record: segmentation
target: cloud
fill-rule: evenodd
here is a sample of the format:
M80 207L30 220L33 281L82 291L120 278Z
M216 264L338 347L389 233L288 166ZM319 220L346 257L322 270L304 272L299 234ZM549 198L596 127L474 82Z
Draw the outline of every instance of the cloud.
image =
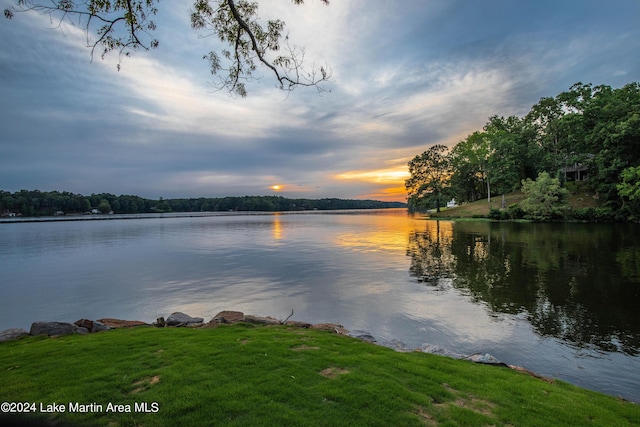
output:
M330 6L311 0L299 7L289 2L260 2L262 18L283 18L291 41L306 48L306 64L330 65L332 72L331 92L319 95L314 90L278 91L269 70L259 69L245 99L232 98L225 92L214 92L203 55L220 46L216 40L190 29L188 17L191 0L179 0L159 4L158 27L159 49L123 59L120 72L116 72L117 54L91 60L79 27L53 28L46 15L20 15L0 26L0 79L0 181L7 191L30 188L84 192L132 193L150 197L270 194L276 182L284 186L278 194L305 197L404 197L401 173L410 159L436 143L452 145L483 126L490 115L522 115L543 96L553 96L577 81L621 85L640 76L640 30L632 18L640 12L640 4L615 0L606 4L592 1L559 3L547 1L517 3L501 0L480 5L472 2L402 2L364 1L332 2ZM11 0L0 0L1 8Z

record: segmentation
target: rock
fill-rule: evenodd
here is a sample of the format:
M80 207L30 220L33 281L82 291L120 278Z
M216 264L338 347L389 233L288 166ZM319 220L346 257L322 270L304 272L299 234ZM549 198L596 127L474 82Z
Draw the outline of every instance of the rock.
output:
M237 311L225 311L220 312L213 317L205 326L207 328L212 328L216 327L221 324L231 324L244 321L245 317L244 313Z
M350 335L350 331L340 325L337 325L333 332L339 335L349 336Z
M96 322L93 322L93 327L91 330L92 334L93 333L114 329L114 327L106 325L98 321L94 321Z
M270 317L261 317L249 315L245 315L244 317L244 321L248 323L267 325L281 325L280 321L274 318Z
M244 321L245 316L244 313L237 311L221 311L212 318L212 320L216 320L218 324L219 323L234 323Z
M73 333L85 334L89 332L89 330L71 323L59 322L34 322L31 327L30 334L34 336L37 335L57 336L75 334Z
M401 352L413 352L414 350L406 345L406 344L396 339L394 339L390 341L386 340L381 341L383 342L379 342L380 345L393 349L396 351Z
M141 326L151 326L144 322L135 320L133 321L125 320L110 318L104 318L96 320L104 325L109 326L113 328L121 328Z
M354 337L367 342L374 343L378 341L369 333L370 332L359 330L355 330L350 333L350 336Z
M6 341L19 338L23 336L29 335L29 332L21 328L13 328L11 329L7 329L3 331L0 332L0 342Z
M94 322L92 320L84 319L84 318L74 322L75 325L79 327L83 327L89 330L91 332L94 326Z
M337 334L346 336L350 335L349 331L343 326L339 324L333 323L324 323L320 324L314 324L310 326L310 329L320 330L324 330L332 332Z
M297 327L302 328L308 328L312 325L311 324L306 322L300 321L289 321L285 322L285 325Z
M108 326L98 321L94 321L87 319L81 319L73 323L76 325L76 326L86 328L88 331L93 333L108 330L113 328L112 326Z
M184 313L180 312L173 312L166 320L166 325L170 326L191 325L203 322L203 318L196 317L192 317Z
M157 327L166 327L166 322L164 318L165 317L159 317L161 318L157 318L155 323L153 325Z
M503 366L508 367L508 365L498 360L498 359L488 353L483 355L479 354L475 354L468 357L468 359L476 363L486 364L499 366Z
M421 351L425 353L434 354L453 358L460 359L464 359L465 357L464 355L452 352L440 346L435 345L426 343L421 346Z

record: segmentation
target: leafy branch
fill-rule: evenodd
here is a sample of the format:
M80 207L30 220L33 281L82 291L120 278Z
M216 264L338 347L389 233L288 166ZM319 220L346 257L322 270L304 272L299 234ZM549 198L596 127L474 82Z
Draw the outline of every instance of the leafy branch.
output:
M213 86L243 97L247 95L246 82L254 79L253 75L259 64L273 73L280 89L291 91L299 86L316 87L318 91L325 91L323 83L329 81L331 72L328 67L312 65L310 69L304 68L305 50L291 45L288 36L284 34L285 23L279 19L260 22L257 2L245 0L194 0L191 16L191 26L195 29L208 30L228 47L203 56L209 63L211 73L216 79ZM151 34L157 27L151 18L157 14L159 0L51 0L47 3L42 0L15 0L17 4L4 10L5 17L11 19L19 12L34 12L49 14L52 21L57 20L59 27L64 22L81 26L86 36L92 59L98 46L102 49L101 58L113 51L119 52L120 59L139 49L147 50L159 47L159 42ZM303 4L305 0L292 0L295 5ZM330 0L320 0L328 6ZM95 33L95 39L90 38Z
M113 51L117 51L120 57L130 55L131 51L139 49L147 50L159 47L159 42L150 35L156 28L156 23L150 18L157 14L155 3L160 0L86 0L79 1L69 0L51 0L49 4L45 4L30 0L17 0L16 5L4 10L5 17L11 20L17 12L35 12L49 15L52 22L56 20L59 28L63 22L81 26L87 38L87 45L91 50L92 59L98 46L102 48L101 58ZM97 37L94 42L91 38L93 32Z

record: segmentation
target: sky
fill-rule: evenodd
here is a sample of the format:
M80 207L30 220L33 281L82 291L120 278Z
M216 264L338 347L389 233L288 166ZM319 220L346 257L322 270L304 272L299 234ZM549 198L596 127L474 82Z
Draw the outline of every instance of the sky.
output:
M284 19L291 43L305 48L305 63L330 67L329 92L320 93L312 88L299 88L290 93L279 90L269 69L258 69L244 99L216 89L203 56L224 46L213 37L190 28L189 17L193 0L166 0L159 3L154 36L160 41L158 49L137 52L119 62L118 54L91 56L81 29L36 13L18 14L11 20L0 18L0 190L66 191L88 195L94 193L133 194L148 198L211 197L251 195L278 195L295 198L319 198L330 197L406 201L404 182L408 175L407 162L436 143L452 146L483 126L491 116L524 116L541 97L553 97L578 82L617 87L640 80L640 0L346 0L333 0L328 7L318 0L308 0L301 7L288 0L259 0L261 19ZM0 0L3 11L13 1Z

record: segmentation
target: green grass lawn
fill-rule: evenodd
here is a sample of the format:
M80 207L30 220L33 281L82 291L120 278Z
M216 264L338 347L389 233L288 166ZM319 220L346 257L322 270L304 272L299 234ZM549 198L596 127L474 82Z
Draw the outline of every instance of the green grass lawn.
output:
M484 199L468 203L452 208L442 208L440 213L430 213L430 216L434 218L467 218L483 216L487 216L491 209L500 209L502 206L502 196L492 197L490 204L487 199ZM525 199L526 196L520 192L505 194L505 207L518 203Z
M38 418L73 425L136 426L419 426L482 426L486 425L529 426L640 425L640 407L613 397L579 388L560 381L548 382L522 372L421 353L399 353L387 348L327 332L283 326L262 327L238 324L210 329L140 327L56 338L29 337L0 344L0 402L34 402L38 408L55 403L66 407L65 413L37 414ZM77 405L102 405L102 410L92 413L68 412ZM110 404L130 408L132 412L107 412ZM145 404L150 412L135 412Z
M453 208L442 208L440 213L430 213L429 217L442 219L453 218L462 218L485 217L489 214L490 209L502 209L503 205L503 201L502 194L491 198L490 204L487 199L479 200L461 205ZM595 208L600 206L599 200L595 194L588 189L584 182L572 182L566 184L566 188L569 190L568 203L572 210L583 208ZM526 198L525 194L519 191L506 194L504 200L504 207L507 208L511 205L520 203Z

